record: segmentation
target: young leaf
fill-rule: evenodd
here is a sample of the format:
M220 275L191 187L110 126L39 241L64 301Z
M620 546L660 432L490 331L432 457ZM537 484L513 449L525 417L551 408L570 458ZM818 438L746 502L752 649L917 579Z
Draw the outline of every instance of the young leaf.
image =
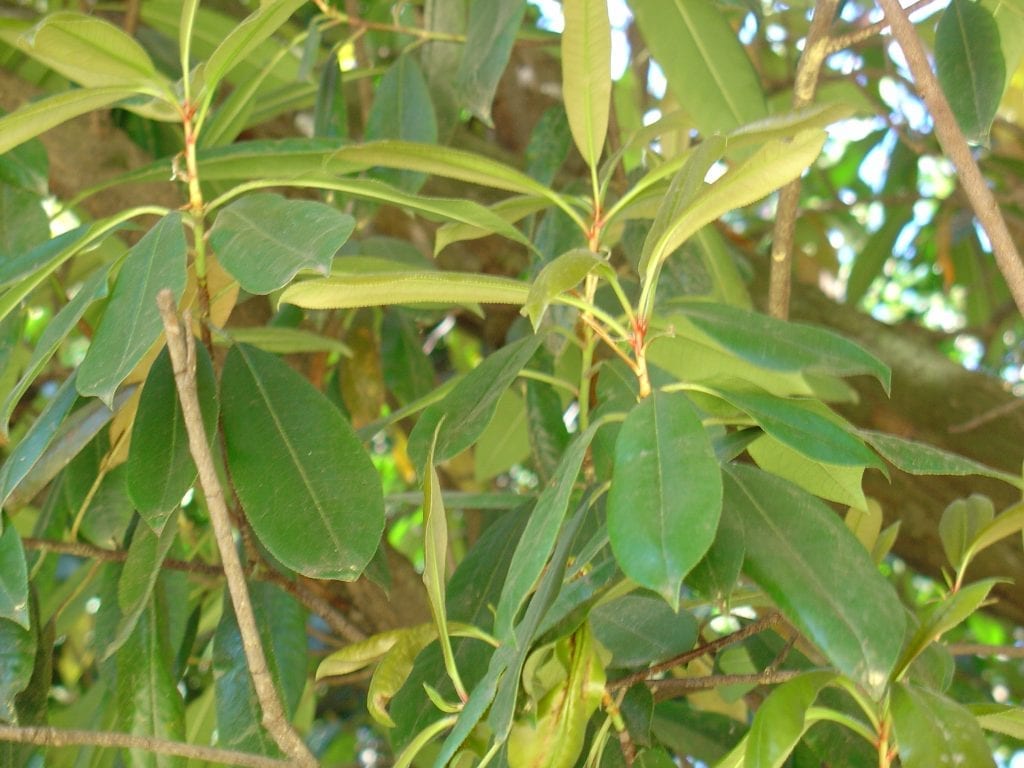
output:
M129 455L126 464L126 480L128 492L140 515L152 531L159 533L172 512L179 506L184 495L196 479L197 471L189 450L188 439L169 354L166 347L155 360L146 379L133 426ZM198 344L196 373L198 394L207 440L211 440L216 429L218 408L213 366L205 347Z
M829 507L787 482L749 466L729 464L725 472L725 502L741 515L746 532L747 555L743 570L766 591L793 624L808 636L840 671L857 681L876 697L882 694L900 652L906 620L903 608L890 584L880 575L864 548Z
M947 765L961 765L982 768L995 765L990 748L979 725L968 710L940 693L898 682L892 692L891 711L901 764L905 768L930 768Z
M958 568L963 561L965 555L975 540L978 534L994 517L994 505L988 497L980 494L973 494L965 499L956 499L945 508L940 519L938 529L943 548L949 562L954 568Z
M382 491L379 477L357 436L335 407L307 381L277 357L245 345L235 345L228 354L221 381L222 417L228 463L243 507L257 537L282 564L312 578L352 580L358 577L377 549L384 523Z
M185 289L187 248L180 213L172 212L163 217L130 251L118 275L111 298L87 353L78 371L77 388L83 396L95 395L109 405L117 388L134 368L162 331L162 323L156 303L156 295L161 289L169 288L177 300Z
M596 169L601 156L607 131L611 94L611 34L606 0L566 0L563 4L564 26L562 37L562 85L566 112L574 141L584 160L592 169Z
M548 306L559 295L573 289L591 273L597 271L601 276L614 279L614 273L607 261L591 251L580 248L566 252L546 264L532 283L526 302L520 311L530 319L535 331L538 329Z
M0 539L0 621L12 621L26 630L30 630L29 619L29 603L27 567L21 539L16 528L7 521Z
M684 394L655 392L630 411L616 441L612 483L607 502L609 539L617 560L625 574L641 585L658 592L678 611L681 581L704 555L714 540L722 505L722 484L721 473L708 436L693 406Z
M333 257L350 236L355 226L354 218L331 206L313 201L287 199L272 193L257 193L246 196L223 208L209 233L210 243L220 263L240 284L243 289L252 294L267 294L288 284L300 270L311 270L325 276L329 274Z
M828 670L807 673L785 683L774 690L758 709L747 737L745 768L781 768L809 726L806 716L821 690L833 682L837 676Z
M502 221L510 224L521 220L550 206L549 200L536 196L521 196L507 198L492 205L487 209ZM447 246L454 243L486 237L498 231L492 226L485 226L478 224L453 222L442 225L435 233L435 254L439 253Z
M1005 510L988 523L984 525L970 544L964 555L965 565L980 551L1006 537L1024 528L1024 503L1018 503Z
M952 0L942 15L935 32L935 56L937 73L941 87L960 126L969 141L980 143L987 143L990 128L1004 91L1004 84L1007 74L1001 48L999 28L989 9L971 0Z

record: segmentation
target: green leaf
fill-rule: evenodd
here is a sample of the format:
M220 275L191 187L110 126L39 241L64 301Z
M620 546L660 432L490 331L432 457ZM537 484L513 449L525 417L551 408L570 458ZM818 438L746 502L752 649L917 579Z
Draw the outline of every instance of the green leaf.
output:
M653 3L634 0L630 5L642 34L654 57L664 70L670 90L678 101L693 117L699 130L705 137L760 119L766 115L766 108L758 77L735 33L716 6L701 0L675 0L671 2Z
M994 519L994 505L989 498L980 494L973 494L965 499L956 499L945 508L940 519L938 529L943 548L949 562L954 568L958 568L981 530Z
M979 725L967 709L939 693L898 682L892 692L890 711L892 715L895 735L902 768L935 768L939 766L969 766L976 768L995 766L990 748Z
M254 531L273 556L286 566L311 578L353 580L359 576L376 551L383 528L384 516L380 478L354 431L331 403L306 380L277 357L245 345L235 345L228 353L221 380L222 419L228 464L240 499Z
M513 223L546 208L551 204L549 200L536 196L515 196L498 202L487 209L505 223ZM486 237L496 232L493 226L468 223L452 223L443 224L435 233L435 254L440 252L449 245L454 243Z
M593 170L598 165L605 141L608 125L611 94L611 38L607 2L603 0L566 0L563 4L564 28L562 35L562 86L566 112L574 141L584 160Z
M423 350L423 345L416 328L409 316L402 309L393 309L384 313L380 331L381 345L381 362L384 381L401 404L406 405L430 394L434 388L435 379L433 365Z
M95 110L105 108L134 95L136 90L123 86L108 86L93 88L84 88L68 91L32 102L11 113L0 118L0 154L5 153L38 135L71 119Z
M278 303L288 303L308 309L330 309L428 303L447 305L457 304L490 303L521 305L527 300L529 288L525 283L508 278L473 273L433 271L406 271L362 274L348 274L299 282L291 285L282 292Z
M896 239L905 226L914 219L912 206L896 206L886 211L885 221L868 239L857 253L846 285L845 302L855 306L865 295L876 277L881 275L885 264L894 253Z
M980 3L969 0L952 0L939 21L935 35L935 53L936 69L940 85L961 128L969 141L987 144L990 128L1002 97L1007 74L1001 48L999 28L991 12Z
M486 125L493 125L491 118L491 106L498 83L507 66L514 41L521 24L527 4L525 0L472 0L469 6L469 16L462 58L456 77L456 87L461 103Z
M299 354L321 352L333 353L345 357L351 357L352 350L340 340L302 329L283 326L253 326L249 327L233 327L227 330L215 330L215 343L244 343L275 354Z
M697 638L697 622L691 614L685 611L675 612L661 599L649 594L628 594L597 606L588 614L595 638L612 654L611 666L622 668L640 667L668 659L693 648Z
M1019 740L1024 739L1024 708L993 704L977 704L969 706L969 710L974 714L979 725L986 730L1007 735Z
M902 471L914 475L951 475L960 476L977 475L1001 480L1018 488L1024 489L1024 481L1018 476L1002 472L974 461L929 445L887 434L868 430L861 430L860 434L882 457Z
M355 219L331 206L313 201L286 199L273 193L257 193L248 195L223 208L209 233L210 243L220 263L239 283L245 291L255 294L267 294L288 284L300 270L308 270L329 276L333 257L350 236L355 226Z
M410 55L401 55L388 69L376 89L373 105L368 118L365 136L365 140L394 139L431 144L436 143L438 138L436 118L427 83L414 58ZM380 179L410 192L415 192L424 184L425 176L421 173L404 171L382 170L376 172Z
M63 341L72 331L91 304L107 294L107 279L109 267L101 267L84 282L75 295L50 321L36 343L32 357L19 380L8 394L0 408L0 434L7 438L10 417L21 398L36 378L40 375Z
M875 377L888 393L891 385L891 371L884 362L857 344L831 331L809 325L783 321L755 312L722 304L695 301L673 304L672 308L681 311L686 320L724 349L757 366L776 371L804 371L845 376L869 374ZM687 333L686 327L678 327L678 332Z
M761 468L786 479L816 496L860 509L866 508L867 502L862 488L863 468L856 466L843 466L811 459L768 435L763 435L746 447L750 455Z
M982 528L968 549L967 554L971 558L983 549L1012 534L1024 528L1024 503L1018 503L1003 511L993 520Z
M185 493L195 482L197 471L190 452L184 418L175 384L173 368L166 346L155 360L146 379L133 426L128 459L126 463L126 480L128 492L141 517L152 531L159 533L173 511L178 508ZM212 439L216 430L218 408L215 376L209 355L201 344L197 344L197 359L196 374L198 395L207 442Z
M906 615L891 585L881 576L862 545L829 507L787 482L749 466L729 464L725 472L725 502L742 517L746 533L747 556L743 570L765 590L792 623L812 641L841 672L854 679L875 696L882 694L901 649Z
M24 143L15 149L0 155L0 182L33 193L38 197L43 197L49 194L49 160L45 146L38 138Z
M44 209L40 195L35 192L19 188L0 181L0 260L7 262L28 250L40 242L50 238L49 218Z
M479 482L483 483L530 456L530 444L527 429L527 417L525 404L522 398L514 389L505 391L499 399L492 419L478 440L474 454L474 478Z
M12 621L26 630L30 630L29 609L28 576L24 551L18 531L8 521L0 538L0 621Z
M745 555L745 543L746 535L742 520L733 508L723 506L718 528L715 539L708 551L687 577L687 585L715 600L727 601L738 583Z
M409 437L408 453L415 466L423 466L431 438L438 423L444 418L444 424L437 441L435 461L440 462L446 461L467 448L477 440L493 417L499 399L536 351L543 339L542 335L531 335L504 347L488 357L460 381L443 400L430 406L424 411Z
M227 74L242 62L258 47L286 23L294 11L304 4L305 0L278 0L272 3L265 3L255 12L251 14L239 24L224 38L210 55L206 63L202 76L207 88L214 89Z
M163 217L129 252L118 275L111 298L87 353L78 370L77 390L84 396L95 395L109 405L118 386L132 371L163 330L156 302L157 293L166 288L172 291L177 301L185 289L187 248L180 213L172 212Z
M0 722L17 723L16 696L28 687L32 675L36 653L37 639L35 633L10 620L0 618Z
M100 17L67 11L48 14L22 38L22 47L29 55L78 84L88 88L111 86L148 86L147 90L170 87L164 77L158 74L150 57L139 43L121 29Z
M526 302L520 311L524 315L529 317L535 331L539 328L547 308L554 299L564 293L573 289L594 271L607 278L614 279L614 273L607 261L597 254L587 249L579 248L564 253L545 265L531 284Z
M785 683L774 690L757 710L747 740L744 768L781 768L809 726L805 716L822 690L837 678L833 672L819 671L807 673Z
M555 474L559 462L569 444L571 436L566 428L563 417L564 409L561 397L552 385L534 380L526 380L526 401L527 435L533 461L532 465L542 483L546 483Z
M709 549L715 537L722 505L722 486L721 473L708 436L693 406L685 394L655 392L630 411L616 439L612 483L607 500L609 540L616 558L625 574L641 585L657 592L677 611L679 604L679 592L683 579Z

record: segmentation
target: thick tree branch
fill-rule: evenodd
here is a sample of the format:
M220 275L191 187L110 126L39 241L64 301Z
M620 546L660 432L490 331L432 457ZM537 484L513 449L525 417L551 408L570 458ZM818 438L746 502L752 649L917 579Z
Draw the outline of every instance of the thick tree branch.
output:
M802 182L798 178L785 185L780 192L772 240L769 294L769 313L775 317L784 319L788 317L791 289L793 243ZM794 87L793 108L799 109L813 102L822 66L829 52L829 41L828 32L838 9L839 0L818 0L797 70Z
M191 331L191 320L186 314L184 326L177 314L173 294L167 288L159 293L157 300L163 322L189 440L190 451L197 467L201 486L204 493L223 566L229 593L239 627L243 648L262 713L262 723L284 754L301 766L316 766L317 762L288 720L268 667L245 580L245 575L234 544L229 513L210 449L205 436L195 379L195 341Z
M892 33L903 52L919 93L932 116L935 134L943 150L955 166L965 193L977 218L990 240L997 265L1004 278L1019 311L1024 315L1024 265L997 203L980 170L933 71L924 48L907 14L898 0L879 0Z
M53 748L87 746L121 749L135 749L207 762L251 768L284 768L292 764L287 761L231 750L117 732L75 730L44 727L20 727L0 724L0 741L35 745Z

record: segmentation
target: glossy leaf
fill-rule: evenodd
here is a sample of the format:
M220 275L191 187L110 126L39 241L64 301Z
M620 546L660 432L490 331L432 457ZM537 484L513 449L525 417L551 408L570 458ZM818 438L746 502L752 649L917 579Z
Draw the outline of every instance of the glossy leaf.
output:
M948 475L963 476L976 475L998 479L1020 488L1024 488L1024 482L1020 477L999 471L972 460L935 447L893 435L862 429L860 433L882 457L902 471L914 475Z
M664 601L649 594L631 594L598 605L590 612L589 619L595 637L612 655L611 665L620 668L640 667L668 659L693 648L698 632L697 622L691 614L685 611L674 612Z
M975 768L995 767L990 748L981 729L970 712L960 705L939 693L897 682L893 690L890 707L901 764L905 768L934 768L938 766L971 766Z
M7 521L0 537L0 621L12 621L24 629L29 630L29 613L28 574L23 546L17 530Z
M333 257L350 236L355 226L355 219L331 206L313 201L287 199L272 193L248 194L221 210L209 234L210 242L220 263L248 293L265 294L286 286L300 270L308 270L329 276Z
M529 318L535 331L539 329L543 317L550 303L558 296L575 288L589 275L594 272L604 277L614 279L614 272L606 260L586 249L575 249L562 254L543 267L531 285L526 302L520 312Z
M906 616L891 585L880 575L864 548L830 508L786 481L745 465L729 465L725 473L725 502L741 515L746 532L747 553L744 570L773 599L789 620L812 640L841 672L852 677L876 697L882 693L901 649Z
M170 289L177 300L185 289L187 248L180 213L172 212L163 217L130 251L121 268L105 312L87 353L78 371L77 389L84 396L96 395L109 406L117 388L135 367L163 330L155 296L163 289Z
M469 16L462 58L456 77L456 87L461 103L486 124L491 125L491 106L499 80L506 68L515 38L521 24L527 4L525 0L474 0L469 7Z
M654 57L664 69L670 89L679 103L692 115L704 137L765 117L766 107L757 75L732 29L717 7L702 0L674 0L662 3L652 3L636 0L630 4L640 30Z
M961 128L969 141L985 144L1003 93L1007 74L1001 49L999 28L990 10L979 3L968 0L952 0L940 18L935 34L935 53L936 69L940 85Z
M529 289L525 283L507 278L471 273L431 271L409 271L362 274L348 274L299 282L291 285L282 292L278 301L309 309L331 309L427 303L444 304L492 303L520 305L526 301Z
M440 462L446 461L467 448L477 440L492 419L500 397L534 354L544 338L539 335L532 335L504 347L488 357L461 380L443 400L430 406L424 411L409 437L408 453L416 466L423 466L433 432L439 422L444 421L436 446L435 461Z
M744 768L781 768L809 726L806 717L808 709L812 706L822 689L834 681L836 676L833 672L820 671L807 673L785 683L774 690L757 710L747 740Z
M274 557L293 570L312 578L356 579L376 551L383 527L383 501L379 477L356 434L334 406L305 379L276 357L246 345L235 345L228 354L221 380L222 418L228 462L238 494L253 530Z
M32 676L37 644L36 634L15 622L7 619L0 619L0 721L8 723L17 723L16 696L28 687Z
M939 522L938 530L944 551L950 564L955 568L959 568L964 558L980 531L994 519L995 512L993 503L989 498L980 494L973 494L968 498L955 500L948 505L943 512Z
M723 506L715 539L708 551L687 577L687 585L716 600L727 601L739 581L746 549L745 541L746 535L742 520L732 507Z
M187 434L169 353L165 347L153 363L145 383L132 429L131 445L126 467L126 480L128 491L141 517L154 532L159 533L170 515L179 505L185 493L195 482L197 471L189 449ZM211 440L216 429L218 407L216 397L216 384L212 363L204 347L197 343L196 379L201 411L207 440Z
M562 36L562 86L569 126L577 148L587 164L595 169L601 157L607 131L611 96L611 37L606 0L567 0L563 5L564 25Z
M617 560L625 574L641 585L660 593L674 609L678 609L681 581L708 550L714 540L722 505L722 483L720 470L708 436L692 404L684 394L655 392L630 411L620 430L616 443L612 483L607 502L609 539Z

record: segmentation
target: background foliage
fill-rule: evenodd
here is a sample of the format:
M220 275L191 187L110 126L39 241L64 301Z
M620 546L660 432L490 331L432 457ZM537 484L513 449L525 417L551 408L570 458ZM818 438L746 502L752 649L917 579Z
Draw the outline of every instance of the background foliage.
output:
M650 2L467 0L236 3L147 0L113 5L7 4L0 18L0 396L5 457L0 472L0 756L9 765L511 765L930 766L1008 763L1024 736L1021 559L1021 413L1012 394L1021 373L1020 259L989 228L992 217L1021 239L1024 10L1021 0L915 2L917 29L894 47L879 9L867 2ZM940 90L927 88L906 48L915 39L932 49ZM979 207L977 187L948 158L974 156L996 201Z

